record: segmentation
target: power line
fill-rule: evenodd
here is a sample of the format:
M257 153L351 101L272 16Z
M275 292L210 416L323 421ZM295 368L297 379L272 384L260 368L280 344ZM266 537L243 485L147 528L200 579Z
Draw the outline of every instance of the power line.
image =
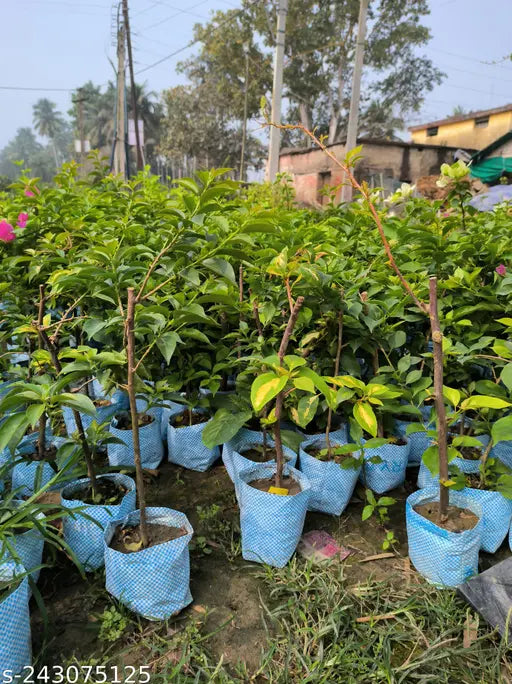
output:
M71 89L65 88L56 88L34 87L12 86L0 86L0 90L25 91L30 91L53 92L75 92L76 88Z
M156 27L171 20L176 17L183 13L191 15L197 17L201 19L207 19L207 18L190 11L191 10L204 4L210 0L199 0L201 1L193 5L188 9L179 9L174 7L171 9L177 9L177 12L165 18L158 21L151 25L144 27L145 31Z
M475 62L485 66L499 68L507 70L512 71L512 68L503 66L499 64L490 64L480 59L455 53L450 52L442 49L432 47L428 45L424 47L424 49L445 54L450 56Z
M150 64L136 72L137 75L157 66L164 62L185 51L202 40L198 38L192 40L186 45L163 57L159 60L151 64ZM241 8L223 21L218 23L213 29L216 30L237 18L241 14L245 13L245 8ZM251 0L253 1L248 5L251 6L261 0Z

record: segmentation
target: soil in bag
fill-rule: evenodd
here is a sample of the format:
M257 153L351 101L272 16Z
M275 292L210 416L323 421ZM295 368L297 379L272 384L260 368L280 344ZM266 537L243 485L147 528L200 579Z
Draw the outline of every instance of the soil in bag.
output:
M329 462L333 461L336 463L341 464L345 459L350 458L354 458L353 453L341 454L335 454L336 445L332 445L332 452L330 457L325 446L321 448L312 446L306 447L304 450L307 454L316 459L323 462Z
M110 542L109 547L119 552L127 554L136 552L142 550L142 544L139 525L131 527L117 527ZM148 539L148 545L144 548L149 548L155 546L174 540L186 535L187 531L185 527L175 527L154 523L148 523L147 527Z
M276 452L274 447L268 446L264 450L263 445L258 445L240 451L240 454L246 458L254 462L262 463L277 459Z
M297 482L292 478L288 476L284 476L282 479L282 483L281 487L288 490L288 496L293 496L301 492L302 490L298 482ZM263 478L254 480L248 483L250 486L261 491L268 492L269 488L275 486L275 478Z
M210 416L206 414L194 412L190 415L188 411L171 418L171 425L176 428L189 427L193 425L201 424L207 422L210 418Z
M76 489L69 493L69 498L80 501L86 504L95 505L116 505L120 503L128 491L126 487L112 480L105 478L96 479L96 499L93 495L92 488L90 483L85 484L80 489Z
M420 504L414 507L415 512L432 522L436 525L451 532L460 533L472 529L478 524L479 520L478 516L468 509L461 508L454 506L448 506L446 521L441 522L440 517L440 513L439 502L430 502L428 503Z
M132 426L131 413L123 413L116 416L117 422L116 428L122 430L131 430ZM139 427L142 427L152 423L154 420L153 416L146 413L138 413L138 423Z

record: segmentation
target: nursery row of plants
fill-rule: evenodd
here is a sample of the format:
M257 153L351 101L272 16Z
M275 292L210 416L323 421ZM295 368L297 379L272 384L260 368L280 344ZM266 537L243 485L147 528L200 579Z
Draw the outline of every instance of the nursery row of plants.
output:
M107 591L141 616L163 621L190 603L188 546L194 531L183 512L146 506L144 470L155 471L164 459L191 470L206 471L221 456L234 486L240 510L241 546L244 559L283 568L297 549L307 510L341 516L359 480L368 489L364 519L394 504L390 491L404 483L407 467L418 467L418 490L408 498L406 509L410 557L417 570L436 585L455 586L477 572L479 549L494 553L509 534L512 511L512 315L509 302L512 283L507 266L512 255L511 214L507 205L482 214L468 206L467 171L460 163L442 170L447 199L435 202L411 197L407 187L384 200L361 187L361 198L349 208L331 206L321 213L296 208L282 185L244 190L221 169L201 172L193 179L180 179L170 190L147 172L127 182L106 174L98 160L90 177L79 181L76 164L65 165L49 188L25 174L0 200L1 402L0 448L3 497L0 503L1 577L0 617L9 636L0 645L0 670L17 672L30 662L29 597L41 600L36 585L44 542L65 550L85 573L105 566ZM62 504L45 503L43 492L61 490ZM62 517L63 534L51 523Z

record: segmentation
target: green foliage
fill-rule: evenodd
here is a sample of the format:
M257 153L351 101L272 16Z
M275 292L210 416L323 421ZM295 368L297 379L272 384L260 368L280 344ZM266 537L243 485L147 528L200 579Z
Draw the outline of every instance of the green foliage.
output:
M100 625L100 629L98 637L102 642L114 642L121 638L128 627L130 622L127 616L118 610L116 606L112 605L112 606L105 608L104 612L99 617Z

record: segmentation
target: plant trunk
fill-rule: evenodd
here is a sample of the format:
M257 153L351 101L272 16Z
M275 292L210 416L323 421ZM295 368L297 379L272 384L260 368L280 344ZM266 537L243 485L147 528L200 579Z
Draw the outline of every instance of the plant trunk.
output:
M374 377L377 377L380 371L379 359L378 352L378 348L375 348L372 359L373 367ZM384 426L383 428L382 418L377 411L377 436L380 438L384 438Z
M334 368L334 375L335 377L339 375L341 353L342 349L343 329L343 311L341 308L338 312L338 330L337 345ZM329 406L325 437L326 439L326 445L328 452L328 457L331 458L331 451L330 434L332 422L333 411Z
M437 435L439 458L440 496L439 504L440 512L440 522L446 521L449 502L449 490L444 484L448 479L447 435L446 422L446 414L443 393L443 365L442 334L439 323L437 293L437 277L431 276L429 286L430 304L429 311L433 345L434 383L435 403L437 418Z
M279 488L282 487L282 483L284 464L284 458L282 444L280 422L284 400L284 391L277 394L275 412L276 421L274 425L274 436L277 466L276 467L275 486ZM281 343L278 354L280 365L282 366L284 357L286 353L291 335L296 324L299 312L304 302L304 297L300 296L297 299L291 312Z
M132 430L138 501L138 505L140 513L140 525L139 525L142 548L146 548L148 544L148 538L145 495L145 488L141 461L138 416L136 403L135 380L135 335L134 331L135 317L135 293L134 288L128 288L128 296L126 322L127 356L128 364L128 392L130 404L130 410L132 425Z
M47 416L44 412L39 419L39 430L37 444L37 460L44 460L46 449L46 436L45 434L46 430Z

